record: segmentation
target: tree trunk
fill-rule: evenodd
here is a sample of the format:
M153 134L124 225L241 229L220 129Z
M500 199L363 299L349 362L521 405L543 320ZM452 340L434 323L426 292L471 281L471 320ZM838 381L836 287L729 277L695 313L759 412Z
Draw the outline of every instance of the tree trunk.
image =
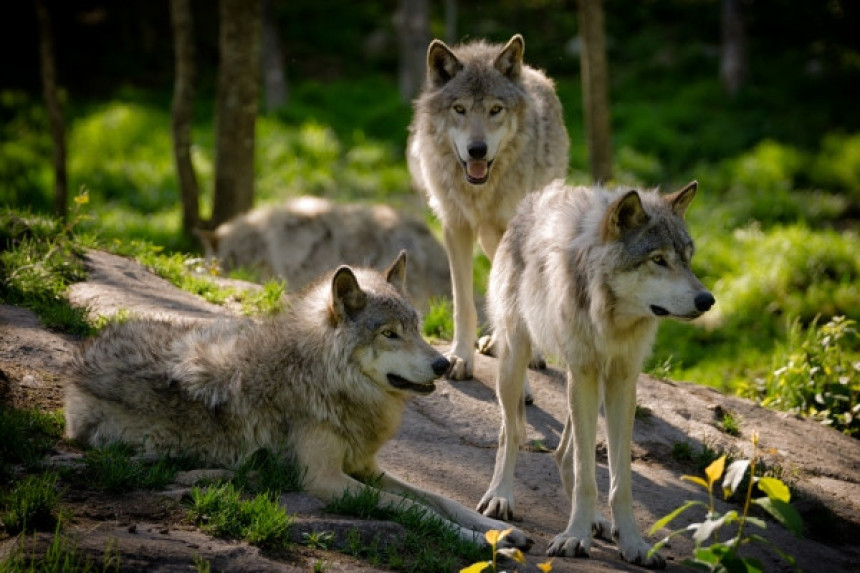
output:
M175 79L172 109L172 129L174 160L181 194L183 213L183 232L186 237L191 237L194 229L199 225L199 189L191 157L191 132L193 103L195 90L195 53L193 37L193 24L190 7L190 0L170 0L171 19L173 34L175 62Z
M400 0L398 9L394 17L394 24L397 31L399 52L399 61L398 84L401 97L406 103L416 96L422 85L426 74L426 59L427 49L430 39L428 5L427 0Z
M746 49L746 40L741 3L740 0L722 0L721 20L722 34L720 65L720 76L722 84L727 93L733 96L738 92L745 82L747 74Z
M219 50L220 56L216 102L216 168L211 226L215 227L252 207L254 196L254 170L255 124L258 108L262 7L261 0L219 0Z
M602 0L579 0L579 24L582 41L581 60L583 103L584 115L589 153L591 175L595 182L606 182L612 178L612 156L608 85L608 70L605 44L604 17Z
M456 0L445 0L445 8L444 12L445 26L445 42L451 45L457 42L458 5Z
M281 41L271 0L263 0L263 27L262 50L262 66L265 108L266 112L271 112L285 105L288 98L288 86L284 70L284 64L281 46Z
M63 221L67 220L68 189L66 163L66 147L64 118L58 95L51 18L44 0L36 0L36 8L39 31L40 45L40 70L43 87L43 93L49 118L53 149L54 191L54 214Z

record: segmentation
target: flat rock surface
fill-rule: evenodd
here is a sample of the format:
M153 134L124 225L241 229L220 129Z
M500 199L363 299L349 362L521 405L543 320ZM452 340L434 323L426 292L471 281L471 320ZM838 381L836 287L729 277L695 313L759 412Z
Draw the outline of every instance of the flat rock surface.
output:
M793 503L805 518L806 533L798 540L770 519L763 535L795 557L803 571L858 571L860 557L860 442L813 422L762 408L751 402L688 383L663 381L642 375L638 385L640 412L634 428L633 486L637 523L644 532L658 519L690 499L708 500L703 489L680 479L681 475L700 473L692 462L677 460L672 450L687 442L694 453L705 447L740 457L751 453L750 432L759 431L765 464L793 487ZM170 571L189 567L196 555L209 561L215 571L308 571L317 561L325 561L328 571L374 571L373 567L331 550L326 551L297 546L289 552L270 556L249 545L212 538L183 521L184 511L177 501L184 486L178 483L171 492L141 492L119 498L98 494L69 495L64 503L75 516L72 526L83 549L101 557L109 538L114 540L125 570ZM411 400L397 437L383 448L378 460L383 468L411 482L473 507L482 496L492 475L500 417L493 390L496 360L478 355L474 380L459 382L440 381L434 394ZM558 444L566 414L564 374L558 368L529 372L536 403L527 409L529 447L521 449L516 474L516 524L536 540L521 571L535 571L551 539L566 526L570 504L562 490L552 451ZM14 307L0 305L0 403L19 407L61 408L64 367L78 340L44 329L32 312ZM71 288L70 299L95 314L111 315L119 311L196 320L218 317L231 312L176 289L128 259L91 251L86 262L90 279ZM401 533L397 524L356 520L325 514L317 501L302 494L289 494L281 501L297 518L294 535L314 531L336 531L339 537L354 526L370 539L377 535L395 543ZM644 569L623 562L612 543L596 540L589 559L555 558L553 571L639 571ZM601 510L607 515L608 472L603 424L601 419L596 455ZM692 553L690 539L679 535L665 551L669 571L682 571L681 561ZM757 555L769 571L792 570L770 553L755 546L743 548L743 555ZM739 420L740 436L732 437L719 430L718 421L726 410ZM677 527L702 519L702 515L693 511L675 521ZM56 454L57 464L74 463L75 451ZM9 550L12 540L0 541L0 554ZM39 535L33 543L47 543L51 536ZM729 506L717 500L720 511Z

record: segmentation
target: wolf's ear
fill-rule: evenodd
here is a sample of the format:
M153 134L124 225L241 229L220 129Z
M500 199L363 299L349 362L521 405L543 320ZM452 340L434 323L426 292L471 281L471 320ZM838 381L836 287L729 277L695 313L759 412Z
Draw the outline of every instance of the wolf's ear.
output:
M397 257L385 271L384 275L387 281L394 286L399 293L405 296L406 292L406 286L405 282L406 278L406 249L400 251Z
M436 39L431 42L428 48L427 57L427 78L430 85L436 87L440 87L452 79L463 67L463 65L446 44L440 40Z
M681 218L683 218L689 205L696 194L698 183L694 180L681 189L665 197L665 199L670 205L675 215Z
M344 318L353 316L356 313L363 309L367 301L367 295L362 291L352 270L347 266L341 266L336 271L332 279L332 294L330 308L334 322L338 322Z
M627 231L638 228L647 223L649 217L643 208L639 194L636 190L631 190L610 205L603 220L601 228L601 236L604 242L615 240L619 238Z
M517 80L520 76L522 67L524 48L524 40L521 34L515 34L508 42L496 58L494 64L495 68L503 75L513 80Z

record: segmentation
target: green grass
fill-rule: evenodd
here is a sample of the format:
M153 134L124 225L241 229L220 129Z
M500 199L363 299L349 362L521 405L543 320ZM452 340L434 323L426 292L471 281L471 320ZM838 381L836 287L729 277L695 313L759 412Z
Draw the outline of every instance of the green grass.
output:
M241 539L265 549L282 549L289 545L289 532L294 520L278 503L276 494L262 493L250 498L243 496L242 490L229 483L203 489L195 487L191 493L189 517L203 529L219 536Z
M78 547L74 538L62 532L58 524L51 542L43 555L36 554L28 545L28 540L25 535L19 536L19 542L10 552L5 559L0 560L0 573L72 573L119 572L121 568L121 555L115 544L109 544L105 549L100 563L95 563L84 555Z
M0 485L12 480L11 466L20 464L28 468L36 468L43 457L62 437L64 422L60 413L44 413L37 410L21 410L5 405L0 405Z
M173 481L178 471L193 467L193 463L188 459L160 457L152 462L134 456L134 449L127 445L119 443L113 443L100 448L87 450L84 457L85 469L73 478L92 488L116 494L141 489L161 490Z
M52 530L57 525L57 506L61 495L57 484L59 476L53 472L47 472L41 475L24 477L9 491L0 496L0 521L8 532L14 534L22 531L45 530Z

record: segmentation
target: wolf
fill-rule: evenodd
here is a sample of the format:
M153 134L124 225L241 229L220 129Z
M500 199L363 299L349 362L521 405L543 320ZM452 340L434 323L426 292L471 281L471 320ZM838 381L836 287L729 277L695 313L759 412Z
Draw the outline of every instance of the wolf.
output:
M335 268L339 264L380 267L397 256L399 250L408 250L410 259L407 286L411 302L423 312L429 310L431 298L450 296L451 286L449 271L443 247L423 221L385 205L339 204L319 197L303 196L282 203L261 206L234 218L211 231L196 229L208 259L217 259L223 269L228 270L238 267L254 269L264 278L284 278L292 292L299 292L326 270Z
M148 452L189 456L207 465L234 467L263 447L291 459L305 471L304 484L309 493L327 502L349 491L356 493L370 483L380 489L381 502L406 508L419 504L454 527L463 538L481 540L483 532L507 526L445 497L408 484L378 468L375 457L380 447L396 433L408 397L433 392L435 379L446 372L449 362L420 336L418 314L405 298L406 253L402 252L384 272L343 266L313 285L281 315L258 322L246 319L178 324L165 321L137 319L111 325L87 343L72 361L72 374L64 396L67 436L92 447L120 440ZM517 529L509 544L526 548L531 541Z
M504 46L478 41L452 48L437 39L428 46L426 82L414 104L414 115L407 144L407 162L415 186L423 192L430 206L442 223L444 243L448 254L453 293L454 337L448 357L451 362L450 378L460 380L472 377L476 339L477 317L473 294L473 248L476 238L489 259L493 260L499 242L521 197L567 174L569 141L563 120L562 109L552 81L542 72L523 63L524 39L517 33Z
M611 529L624 560L654 568L665 567L665 559L658 554L648 555L650 546L642 539L634 521L631 480L631 446L636 396L636 380L644 359L651 349L660 317L693 320L711 308L715 300L690 268L694 245L683 218L698 186L695 181L667 196L654 191L609 190L598 187L570 187L556 180L542 192L525 197L501 241L490 276L487 305L498 348L497 392L503 418L493 478L477 509L486 515L502 519L514 517L513 479L518 447L526 431L522 392L527 365L534 346L563 359L567 369L569 412L555 457L565 490L573 502L567 528L549 543L549 555L588 556L593 531L606 537ZM602 400L605 412L610 476L609 503L614 524L609 524L596 509L595 447L598 412Z

